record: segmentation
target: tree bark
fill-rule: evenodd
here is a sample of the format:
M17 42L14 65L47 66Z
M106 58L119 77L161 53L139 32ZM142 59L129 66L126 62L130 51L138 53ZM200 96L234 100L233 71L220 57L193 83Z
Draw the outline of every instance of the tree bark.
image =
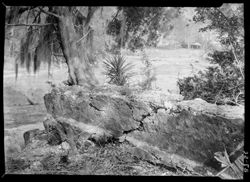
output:
M90 32L90 28L88 24L83 25L83 32L83 36L80 35L77 33L74 27L73 20L73 16L65 13L58 23L58 26L61 38L61 45L63 54L65 59L68 66L69 79L68 82L71 85L75 85L88 86L92 87L96 85L97 81L92 70L92 66L90 64L89 58L91 52L90 50L91 48L90 43L92 43L88 40L88 36L87 34ZM86 35L87 35L86 37L83 37ZM80 40L82 38L84 39Z
M125 18L124 13L122 10L122 15L121 13L122 19L120 31L120 52L121 50L124 45L124 40L125 32L126 20L126 16Z

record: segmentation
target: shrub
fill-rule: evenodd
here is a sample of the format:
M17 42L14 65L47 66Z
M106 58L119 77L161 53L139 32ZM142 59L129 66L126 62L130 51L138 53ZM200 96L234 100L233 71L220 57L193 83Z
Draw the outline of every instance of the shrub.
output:
M200 7L195 9L195 15L192 19L196 22L204 23L207 19L208 24L204 27L200 28L202 32L210 30L216 31L218 34L218 39L221 45L220 51L208 50L213 52L208 59L216 67L209 67L206 72L201 72L197 75L179 80L178 84L182 93L186 99L192 99L196 97L200 97L209 102L220 104L239 104L244 103L244 81L245 77L244 72L245 52L244 33L245 35L244 26L244 6L241 4L224 4L220 7L214 8Z
M105 58L105 63L104 61L105 69L105 75L110 79L109 83L121 86L125 85L128 81L129 78L133 76L133 73L131 72L133 65L129 63L126 63L126 59L122 56L121 57L120 53L109 58Z
M213 67L208 67L206 71L200 72L192 77L182 78L184 79L179 79L177 83L180 89L180 94L184 95L184 99L193 99L198 97L203 99L210 103L235 105L236 104L244 104L244 82L241 76L238 66L233 64L232 53L223 51L222 52L216 51L209 57L211 63L216 63L217 65Z
M152 89L152 84L155 80L156 82L156 77L154 73L152 68L152 64L149 59L145 51L146 50L143 50L142 55L142 61L144 65L143 70L142 68L143 74L144 74L146 78L145 79L141 84L140 82L140 86L143 90L145 89L147 90Z

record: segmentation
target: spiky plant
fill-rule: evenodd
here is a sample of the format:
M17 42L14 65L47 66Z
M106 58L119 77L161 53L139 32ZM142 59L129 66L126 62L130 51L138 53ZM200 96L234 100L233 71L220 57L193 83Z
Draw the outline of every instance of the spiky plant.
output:
M133 76L133 72L131 72L133 65L130 63L126 63L126 59L122 56L118 54L108 58L105 58L104 64L105 66L105 75L110 79L109 82L109 83L121 86L125 85L128 81L129 78Z

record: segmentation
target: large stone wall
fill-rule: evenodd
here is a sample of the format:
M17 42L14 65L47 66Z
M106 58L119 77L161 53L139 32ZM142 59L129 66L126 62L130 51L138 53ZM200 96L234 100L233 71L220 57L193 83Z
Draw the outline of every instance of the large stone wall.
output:
M74 120L74 123L78 123L78 128L85 129L80 127L81 123L88 126L99 128L112 137L126 140L142 148L153 156L168 163L184 163L187 167L194 168L198 166L206 166L219 169L213 157L215 152L227 150L230 155L236 148L244 139L244 109L234 106L217 106L198 99L190 101L182 101L179 99L171 99L171 96L161 93L160 97L156 93L155 98L160 98L160 102L153 101L147 96L151 93L141 94L138 96L127 96L121 95L113 90L113 95L110 91L100 90L97 92L90 92L77 87L63 87L55 88L49 93L44 96L44 99L47 110L54 118L64 118ZM153 91L150 97L155 97ZM95 130L88 131L95 134ZM220 108L221 112L217 112Z

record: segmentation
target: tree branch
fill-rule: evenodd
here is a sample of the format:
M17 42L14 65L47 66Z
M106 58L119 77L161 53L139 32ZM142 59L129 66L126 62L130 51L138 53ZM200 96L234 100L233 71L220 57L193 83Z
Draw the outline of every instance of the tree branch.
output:
M112 20L113 22L114 20L118 15L121 10L122 9L118 9L115 15Z
M77 43L81 41L82 39L86 37L91 30L90 28L89 31L84 35L77 41L75 42Z
M234 47L232 42L231 41L230 39L230 44L232 48L233 55L234 55L236 62L237 63L240 70L241 74L244 80L244 75L243 71L241 67L240 61L239 61L235 52L235 49L237 48Z
M4 24L7 26L46 26L54 24L52 23L47 23L43 24Z
M7 9L8 6L3 3L5 2L2 2L2 5Z
M37 14L35 15L35 17L32 23L35 23L36 22L37 18L40 18L41 11L38 11ZM38 19L39 20L39 19ZM38 21L39 22L39 21Z
M39 6L40 11L48 15L51 15L58 18L59 19L63 18L62 17L58 15L51 12L46 11L44 10L40 7Z
M26 23L28 24L29 17L31 10L30 9L32 8L29 8L28 13L26 19Z
M31 10L36 8L38 6L32 6L30 7L24 7L19 9L19 14L21 14L28 10Z
M88 7L88 13L86 18L85 25L86 27L88 25L91 19L95 12L99 7Z
M232 48L232 52L235 58L235 60L240 70L241 74L244 80L244 74L241 67L240 60L239 60L237 55L236 54L236 48L233 43L233 34L230 30L229 35L229 41ZM230 22L229 20L227 16L226 18L226 16L219 8L215 8L219 14L221 14L229 25L227 26L232 27L230 26Z

